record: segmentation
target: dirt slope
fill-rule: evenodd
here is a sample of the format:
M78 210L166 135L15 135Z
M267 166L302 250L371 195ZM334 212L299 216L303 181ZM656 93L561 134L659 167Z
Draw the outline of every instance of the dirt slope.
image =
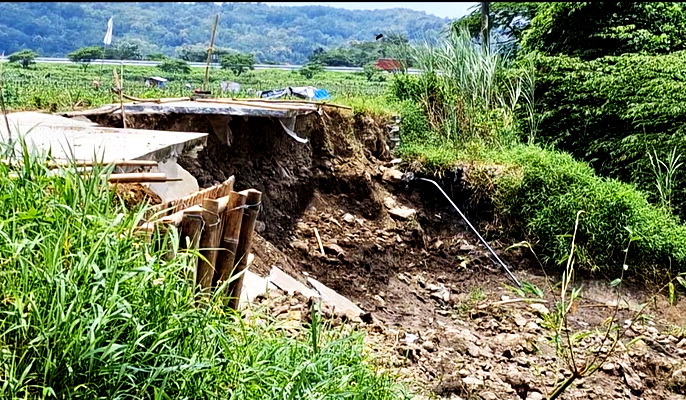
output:
M488 240L521 279L545 290L542 299L530 293L516 293L502 271L431 185L418 182L407 183L393 179L385 168L393 168L385 141L386 121L326 108L322 114L300 118L294 130L311 141L305 145L293 141L272 119L231 120L230 127L235 139L231 147L222 145L212 138L197 158L183 158L179 163L197 177L202 187L235 175L238 190L253 187L263 192L263 209L259 218L254 271L265 276L273 264L303 281L310 275L351 299L373 316L372 323L360 326L368 331L369 348L380 364L412 380L412 385L423 395L455 399L542 399L569 373L564 358L556 353L550 324L554 299L536 264L522 249L504 250L522 238L489 236ZM669 306L656 301L647 310L648 317L636 323L619 345L616 353L591 377L577 380L561 398L570 399L679 399L686 390L686 342L683 331L669 328L683 324L679 311L684 305ZM574 358L578 366L590 358L595 347L600 347L606 320L615 309L607 305L615 299L606 281L590 282L582 293L584 298L575 304L569 325L581 350ZM285 301L289 307L274 306L274 313L286 315L288 307L304 309L297 301ZM645 296L634 288L629 306L635 307ZM629 309L622 308L619 313L620 326L633 315ZM506 301L524 296L535 299L538 303ZM322 255L314 230L320 234L324 250ZM461 205L465 198L455 197L456 204Z

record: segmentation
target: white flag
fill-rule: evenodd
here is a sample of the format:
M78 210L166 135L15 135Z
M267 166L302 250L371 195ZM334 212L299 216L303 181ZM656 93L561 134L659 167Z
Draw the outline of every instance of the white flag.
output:
M113 18L111 17L108 22L107 27L107 32L102 42L106 45L110 45L112 40L113 22Z

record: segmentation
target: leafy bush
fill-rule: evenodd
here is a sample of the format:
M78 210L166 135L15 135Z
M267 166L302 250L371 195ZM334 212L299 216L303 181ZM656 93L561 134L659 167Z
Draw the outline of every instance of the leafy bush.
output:
M312 79L316 75L323 72L323 68L321 64L317 62L308 62L298 71L300 75L308 79Z
M686 49L685 33L686 13L683 4L676 2L549 2L537 7L529 29L524 32L522 44L525 49L542 51L550 55L565 54L590 59L607 55L620 55L626 53L646 52L650 54L671 52Z
M186 61L178 59L172 59L168 58L163 60L161 64L157 67L161 70L168 73L175 73L186 74L190 73L191 69L189 65Z
M542 116L538 134L540 139L591 163L601 174L636 183L655 202L659 201L648 154L656 150L659 158L663 159L676 148L676 154L686 154L686 146L686 51L660 56L630 55L600 58L592 61L585 61L565 56L550 57L538 56L536 62L538 71L537 106ZM675 188L672 201L677 213L686 216L686 175L677 173L674 178Z
M468 180L482 191L489 192L501 211L523 223L526 232L538 245L538 251L553 265L564 262L569 252L576 213L580 210L586 211L581 217L576 243L579 266L583 269L618 273L622 267L625 249L630 237L636 237L629 251L629 266L644 271L648 268L657 267L667 268L671 266L680 271L686 271L686 226L662 208L649 204L645 196L635 186L612 179L598 177L590 166L585 163L576 161L568 154L543 149L536 146L519 145L503 151L491 152L468 173ZM504 165L493 177L483 179L491 169L483 167L494 164Z
M97 59L103 57L103 49L98 46L92 46L88 47L84 47L76 50L68 54L68 58L73 62L80 63L85 72L90 64L94 59Z
M253 54L230 53L232 54L223 55L221 58L221 65L222 69L226 69L231 70L236 76L240 76L243 73L249 70L254 70L255 58Z
M548 265L556 266L568 256L576 212L583 209L576 245L580 268L588 271L597 270L613 273L622 267L625 248L630 237L638 237L629 250L630 266L641 273L660 267L665 269L671 266L681 271L686 270L686 227L666 209L649 204L645 196L633 185L598 176L588 164L574 160L569 154L548 150L532 145L517 145L494 150L478 142L461 143L447 140L431 129L422 108L412 101L401 102L401 139L398 151L403 158L420 162L423 169L429 172L442 174L460 164L465 166L467 182L476 196L473 200L476 205L485 202L495 205L497 214L515 222L514 228L522 230Z
M24 68L28 68L31 64L35 64L35 58L39 56L37 53L31 50L23 50L10 54L8 58L9 62L15 62L20 64Z

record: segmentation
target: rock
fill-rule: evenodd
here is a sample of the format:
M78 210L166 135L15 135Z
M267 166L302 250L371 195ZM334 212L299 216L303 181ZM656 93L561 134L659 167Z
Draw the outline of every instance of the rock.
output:
M678 342L677 347L682 348L686 347L686 338Z
M296 229L303 232L306 232L310 230L309 226L306 223L302 222L298 222L296 225Z
M619 365L621 367L624 377L625 382L629 387L634 394L643 392L643 384L640 378L636 372L627 364L623 362L620 362Z
M383 199L383 203L386 208L391 209L392 209L398 206L397 205L396 200L391 197L387 197Z
M484 381L478 378L472 376L468 376L464 378L462 378L462 380L463 384L469 387L469 386L473 387L478 386L482 386L484 385Z
M393 208L388 211L389 214L394 217L405 220L409 219L415 216L416 214L416 210L403 207L399 207L397 208Z
M397 182L402 180L403 174L402 172L394 168L388 168L384 170L383 169L382 180L389 182Z
M325 250L329 250L339 257L343 257L345 256L345 252L339 245L331 243L324 245Z
M471 251L475 249L475 246L467 244L464 244L459 247L460 252L461 251Z
M516 314L514 317L514 322L518 327L522 327L526 325L527 324L527 320L520 314Z
M265 231L266 227L265 223L261 221L257 221L255 222L255 226L254 228L257 233L262 233Z
M533 333L537 332L541 329L539 325L535 322L533 321L529 321L524 328L524 331L531 333Z
M526 398L526 400L541 400L545 397L539 392L533 391L531 392L529 392Z
M290 243L291 247L304 253L308 253L309 249L309 247L307 243L303 241L299 240L296 240Z
M504 378L505 382L509 383L511 386L516 388L520 387L529 388L529 382L527 378L524 373L520 372L516 367L510 366L507 371L507 373Z
M450 299L450 290L447 288L442 284L438 285L429 285L428 288L432 293L431 292L431 297L448 302Z
M488 391L480 393L481 399L486 400L498 400L499 398L497 395L492 392Z
M436 346L434 342L430 340L427 340L422 343L422 348L428 351L428 352L432 352L436 350Z
M682 368L673 372L670 378L669 386L675 389L682 390L686 388L686 368Z
M613 363L607 362L609 363L604 363L601 368L603 371L607 372L611 372L617 369L617 366Z
M352 223L355 222L355 217L351 214L349 213L345 213L342 218L344 222L348 223Z
M376 305L379 307L384 307L386 306L386 302L385 301L380 295L374 295L373 298L376 302Z
M537 303L533 303L528 306L538 313L542 315L546 315L549 314L550 311L549 310L545 305Z
M419 336L411 333L406 333L405 335L404 342L408 344L411 344L415 342L419 339Z

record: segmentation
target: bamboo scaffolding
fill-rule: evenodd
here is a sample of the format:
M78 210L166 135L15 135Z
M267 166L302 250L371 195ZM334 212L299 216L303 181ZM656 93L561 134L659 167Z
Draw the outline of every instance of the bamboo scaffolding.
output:
M203 232L200 239L200 253L203 257L199 259L197 266L196 285L199 285L201 290L207 289L211 288L214 275L218 249L221 238L221 234L222 222L218 213L218 204L217 200L211 199L203 199L201 216L205 224Z
M220 246L224 249L218 256L217 261L217 267L213 282L214 287L222 286L221 284L231 278L233 274L236 252L239 242L242 222L244 213L244 209L240 207L245 205L247 199L246 195L242 193L232 192L229 197L227 208L222 217L224 224Z
M232 276L239 276L230 282L228 290L229 296L229 308L238 309L242 288L244 276L243 272L247 268L248 264L249 254L252 247L252 242L255 224L261 202L262 193L254 189L250 189L238 193L246 195L246 201L245 203L247 207L244 211L241 224L239 240L235 255L236 263Z

